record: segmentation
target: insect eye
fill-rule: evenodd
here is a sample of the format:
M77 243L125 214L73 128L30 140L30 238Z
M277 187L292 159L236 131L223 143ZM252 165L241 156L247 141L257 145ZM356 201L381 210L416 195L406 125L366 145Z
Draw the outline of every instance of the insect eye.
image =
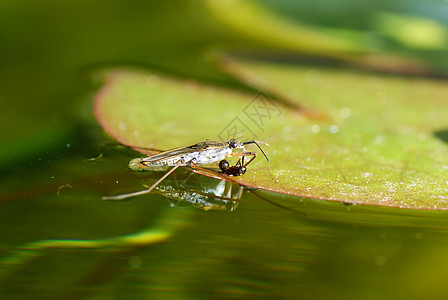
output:
M236 142L231 142L230 145L231 148L235 148L238 147L238 143Z

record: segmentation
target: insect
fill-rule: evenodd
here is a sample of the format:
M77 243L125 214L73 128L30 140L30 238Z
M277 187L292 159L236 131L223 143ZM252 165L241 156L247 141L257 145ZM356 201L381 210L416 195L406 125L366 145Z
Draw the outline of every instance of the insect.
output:
M241 160L240 158L237 163L233 166L230 166L229 162L226 160L222 160L219 162L219 166L223 174L229 175L232 176L241 176L245 174L246 173L246 169L245 165L242 165Z
M173 167L151 186L147 190L126 194L114 196L107 196L102 198L105 200L120 200L139 195L148 193L156 186L167 177L176 169L181 166L188 166L194 169L209 171L209 170L199 167L199 165L207 164L219 161L223 161L226 157L240 157L239 161L235 166L229 167L229 164L222 163L223 167L219 166L224 174L235 176L243 175L246 171L246 166L256 158L256 152L246 152L245 145L254 144L258 147L269 163L269 160L259 144L269 145L263 142L254 140L246 142L241 142L235 139L231 139L228 141L218 141L206 140L190 146L171 149L163 152L146 157L132 159L129 164L129 168L133 170L142 171L147 170L160 171ZM252 158L244 165L244 158L250 156ZM233 151L239 149L242 151L236 152Z

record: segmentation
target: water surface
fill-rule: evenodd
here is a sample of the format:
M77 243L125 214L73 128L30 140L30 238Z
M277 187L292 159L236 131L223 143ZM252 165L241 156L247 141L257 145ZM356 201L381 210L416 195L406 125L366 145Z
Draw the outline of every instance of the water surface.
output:
M52 158L37 159L34 165L21 166L4 177L0 219L0 250L1 260L0 294L11 299L134 299L180 297L187 299L210 298L257 298L261 297L346 299L351 298L390 298L397 299L441 298L447 295L444 276L448 267L447 213L435 211L417 211L354 205L282 195L261 191L243 191L240 200L219 206L219 200L207 211L173 196L174 190L191 196L203 188L202 192L209 192L208 201L213 199L212 194L223 187L219 180L211 179L180 170L165 181L158 191L125 201L103 201L100 196L136 191L156 180L162 173L137 173L126 169L127 163L136 154L128 150L104 147L76 147L76 143ZM233 185L231 195L237 193L238 187Z

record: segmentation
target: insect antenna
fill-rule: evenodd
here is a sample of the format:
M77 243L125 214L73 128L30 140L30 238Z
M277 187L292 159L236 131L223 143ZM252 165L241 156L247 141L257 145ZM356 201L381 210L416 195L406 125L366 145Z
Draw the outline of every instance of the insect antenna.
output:
M265 144L263 145L270 146L269 144L259 141L253 140L254 141L243 142L243 145L251 144L255 144L260 150L268 162L270 162L268 158L262 149L259 145L258 143Z

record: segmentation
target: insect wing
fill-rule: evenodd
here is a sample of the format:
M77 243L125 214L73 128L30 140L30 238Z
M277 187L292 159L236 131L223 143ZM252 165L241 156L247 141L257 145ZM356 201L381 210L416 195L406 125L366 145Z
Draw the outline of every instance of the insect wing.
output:
M221 148L227 144L224 142L206 140L208 141L201 142L190 146L174 148L160 153L149 156L142 160L149 163L157 162L163 160L178 158L185 155L192 154L196 152L201 152L206 150L217 149Z
M188 154L192 152L188 147L178 147L180 148L176 148L172 149L156 154L143 158L142 160L149 163L158 162L164 160L173 159Z

